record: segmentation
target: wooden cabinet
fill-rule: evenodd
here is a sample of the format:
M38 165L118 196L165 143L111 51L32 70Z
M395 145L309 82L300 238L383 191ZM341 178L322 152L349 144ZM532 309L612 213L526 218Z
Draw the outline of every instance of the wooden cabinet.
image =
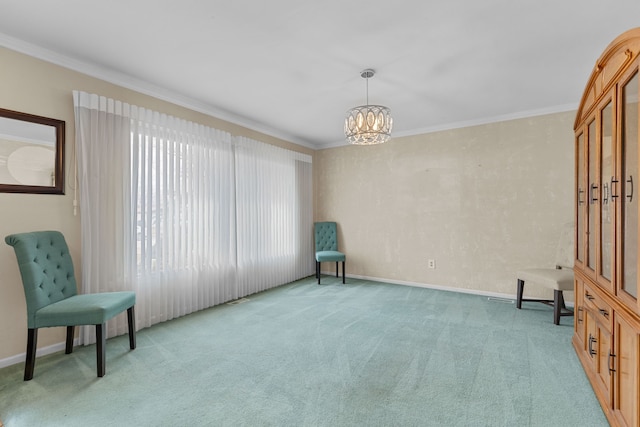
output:
M640 303L638 299L638 211L640 199L640 181L638 176L640 112L638 108L639 99L640 27L620 35L610 44L598 60L584 91L575 122L576 169L575 206L576 229L575 248L575 308L573 345L606 415L612 425L639 426L640 386Z

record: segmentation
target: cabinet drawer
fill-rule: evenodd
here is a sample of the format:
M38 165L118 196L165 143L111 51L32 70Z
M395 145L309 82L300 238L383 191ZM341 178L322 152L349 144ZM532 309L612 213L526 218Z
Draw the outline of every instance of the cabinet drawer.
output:
M595 319L611 333L611 327L613 315L613 312L609 304L608 304L602 299L598 293L594 292L592 288L584 284L583 292L584 304L585 308L590 311Z

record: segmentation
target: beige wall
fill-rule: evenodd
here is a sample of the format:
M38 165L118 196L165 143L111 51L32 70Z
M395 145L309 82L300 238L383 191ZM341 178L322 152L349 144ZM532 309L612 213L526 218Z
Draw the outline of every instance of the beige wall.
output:
M73 144L75 138L72 93L74 89L95 93L228 131L234 135L241 135L313 155L313 151L272 137L129 90L4 48L0 47L0 108L9 109L66 121L66 195L36 195L0 193L0 366L2 361L25 352L26 344L26 307L19 273L12 248L4 244L4 236L12 233L42 229L55 229L65 233L75 263L76 273L80 278L80 217L73 215L73 182L72 178ZM39 349L64 341L64 328L50 328L39 331Z
M572 136L573 113L563 113L411 137L397 138L382 146L334 148L315 152L115 85L0 47L0 107L65 120L67 124L67 152L66 195L0 194L0 237L16 232L40 229L61 230L67 238L79 273L80 218L73 215L73 184L71 170L74 133L72 89L96 93L246 136L314 155L315 219L338 221L342 248L347 254L347 272L352 275L502 294L515 294L513 271L524 266L551 265L561 225L572 218L573 159ZM19 274L12 249L1 242L0 247L0 361L23 361L14 357L24 353L26 344L26 309ZM39 348L63 342L63 328L41 330ZM436 259L436 270L427 270L427 259Z
M554 267L554 256L562 225L572 220L574 171L573 130L574 111L395 139L384 145L368 147L351 146L318 151L314 160L316 179L316 220L334 220L338 222L341 249L347 254L347 274L405 282L462 289L470 292L515 295L516 269L539 266ZM436 269L427 269L427 259L436 260ZM322 270L333 271L333 266L327 262Z

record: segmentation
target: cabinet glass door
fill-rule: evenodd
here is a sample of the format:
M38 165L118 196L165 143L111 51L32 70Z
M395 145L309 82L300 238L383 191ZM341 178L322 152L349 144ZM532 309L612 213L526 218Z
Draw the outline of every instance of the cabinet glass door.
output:
M637 299L638 229L638 198L637 194L638 186L637 176L638 172L638 75L637 73L622 87L622 111L621 152L622 156L620 180L622 191L620 195L621 204L622 242L622 259L621 268L623 273L619 285L620 289Z
M588 225L587 254L587 265L592 271L596 271L596 211L598 198L597 194L598 190L596 168L596 157L597 152L596 143L596 123L594 119L588 126L588 178L589 184L588 189L588 197L589 201L587 217Z
M600 193L600 249L600 264L599 275L610 285L612 278L613 242L614 230L614 215L613 204L611 198L611 187L614 173L613 142L613 110L612 103L610 100L601 111L601 134L600 157L601 161L600 168L600 187L602 191Z
M576 238L576 258L579 263L584 264L584 253L585 211L585 202L587 195L585 189L585 157L584 134L582 133L577 136L577 158L576 195L577 199Z

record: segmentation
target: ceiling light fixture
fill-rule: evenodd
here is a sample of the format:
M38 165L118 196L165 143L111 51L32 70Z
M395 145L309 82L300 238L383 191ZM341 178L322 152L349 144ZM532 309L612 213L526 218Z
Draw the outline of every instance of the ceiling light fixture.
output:
M375 72L371 69L366 69L361 72L361 77L366 80L366 99L367 105L359 106L353 108L348 111L345 120L344 129L346 138L351 144L360 145L372 145L387 142L391 137L391 133L393 122L390 109L388 107L377 105L369 105L368 86L368 79L374 76Z

